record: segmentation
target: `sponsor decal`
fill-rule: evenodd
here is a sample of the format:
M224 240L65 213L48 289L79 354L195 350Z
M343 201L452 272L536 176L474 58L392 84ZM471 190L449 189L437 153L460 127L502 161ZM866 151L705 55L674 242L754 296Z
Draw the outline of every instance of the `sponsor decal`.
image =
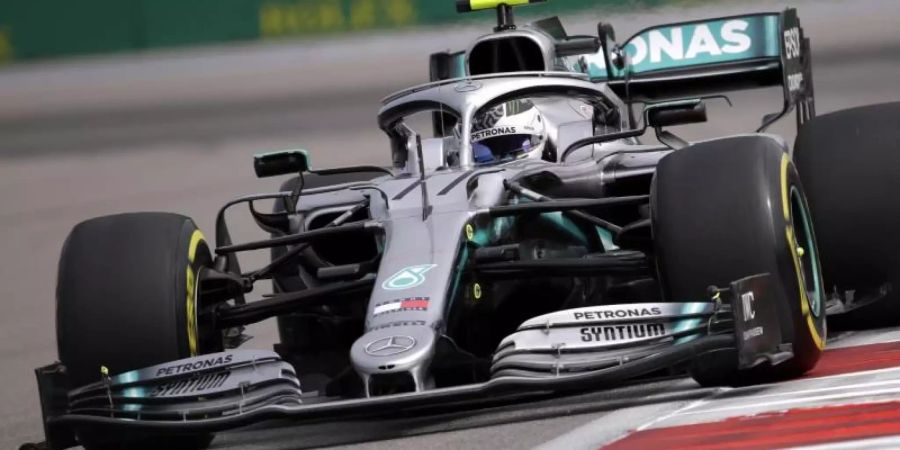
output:
M428 309L429 301L429 297L411 297L407 298L397 299L382 303L376 304L373 310L373 316L376 316L387 313L406 311L425 311Z
M755 311L753 307L753 304L755 300L753 292L742 293L741 298L743 313L743 318L745 322L753 320L755 317Z
M791 61L799 58L801 54L801 40L799 27L794 27L783 31L784 49L784 56L787 61ZM795 92L802 89L804 79L802 71L801 72L791 73L787 75L787 87L790 92Z
M472 134L472 141L475 142L494 136L505 135L519 134L516 126L503 126L499 127L491 128L478 131Z
M368 328L367 331L396 327L407 326L425 326L427 321L417 320L415 321L402 321L392 322Z
M224 385L231 374L230 370L225 372L210 373L192 377L188 379L173 381L156 386L149 394L150 397L166 397L180 395L197 393L218 388Z
M657 70L673 69L708 64L745 60L762 57L776 57L780 55L779 34L779 14L770 14L704 22L691 24L680 24L658 27L644 31L630 39L624 46L624 51L629 55L632 69L636 74ZM602 52L585 57L589 74L594 77L606 78L605 61ZM624 75L620 69L614 69L614 76L620 77Z
M800 33L799 27L794 27L783 32L785 48L785 55L786 59L794 59L799 57L801 52Z
M606 342L625 341L644 338L659 337L666 335L666 330L664 325L660 323L649 323L645 324L631 324L585 327L580 329L581 339L585 342Z
M171 366L163 367L157 370L156 376L162 376L175 375L195 370L206 369L215 367L230 363L233 361L233 354L227 354L225 355L201 360L197 360L190 362Z
M627 308L611 310L586 311L574 312L573 315L575 320L597 320L606 319L629 318L652 316L657 316L662 314L660 307L652 307L650 308Z
M423 264L406 267L397 272L382 283L382 288L386 290L402 290L412 288L420 285L426 281L425 274L438 265L435 264Z
M373 356L391 356L403 353L415 347L416 341L413 337L404 335L399 335L378 339L366 345L365 350L366 354Z

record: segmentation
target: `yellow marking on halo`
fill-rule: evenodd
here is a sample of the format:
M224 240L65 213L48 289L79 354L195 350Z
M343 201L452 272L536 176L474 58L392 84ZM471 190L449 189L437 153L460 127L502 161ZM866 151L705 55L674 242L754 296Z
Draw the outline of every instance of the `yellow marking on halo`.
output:
M802 258L804 255L805 257L805 251L803 247L798 246L797 248L797 252L798 256Z
M474 228L471 224L466 224L465 229L466 236L469 241L473 240L475 235Z
M109 370L105 365L101 365L100 368L101 375L106 376L110 375L109 374Z
M789 163L788 155L783 153L781 165L781 176L782 198L784 217L787 224L785 228L787 243L791 251L792 259L794 263L795 270L800 293L801 309L801 313L805 318L813 340L817 348L821 350L824 349L824 339L820 335L815 325L809 306L808 294L806 288L801 272L800 265L800 256L797 249L803 249L797 243L792 224L789 212L789 198L787 178Z
M481 299L482 295L482 289L479 283L474 283L473 288L473 293L474 297L476 300Z
M196 256L196 252L200 242L205 240L203 235L200 230L194 230L190 240L188 257L190 262L193 262Z

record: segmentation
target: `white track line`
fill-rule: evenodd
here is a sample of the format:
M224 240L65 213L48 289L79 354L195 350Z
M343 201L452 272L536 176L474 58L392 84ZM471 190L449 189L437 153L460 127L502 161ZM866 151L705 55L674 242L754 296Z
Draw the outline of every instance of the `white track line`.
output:
M838 349L843 349L871 345L892 343L900 341L900 330L890 329L884 329L880 330L872 330L860 332L846 332L840 335L828 343L827 350Z
M800 383L812 380L823 380L844 378L870 375L895 371L900 372L900 367L888 367L890 368L876 369L836 374L824 376L793 380L785 382L772 384L772 386Z
M889 436L887 437L875 438L815 445L798 447L791 447L795 450L859 450L882 449L896 449L900 448L900 437L896 436Z
M761 398L781 397L786 396L792 396L833 391L845 391L862 388L896 384L900 384L900 378L896 379L859 383L847 385L835 386L793 391L765 394L756 394L752 396L754 399Z
M732 388L719 388L705 397L692 402L667 414L660 416L633 429L624 430L620 435L603 445L607 445L627 437L633 433L641 431L650 428L659 423L681 414L685 414L685 412L703 405L715 399L716 396L724 392L732 390ZM593 421L592 423L587 425L594 425ZM601 422L599 420L595 422Z
M848 399L867 396L875 396L891 394L900 394L900 387L891 389L873 390L848 393L825 395L759 403L738 405L691 412L685 412L680 415L684 416L698 414L704 414L740 410L750 410L756 408L774 409L770 407L781 405L788 405L807 402L813 402L827 400L835 400ZM869 400L864 403L874 403L874 400Z

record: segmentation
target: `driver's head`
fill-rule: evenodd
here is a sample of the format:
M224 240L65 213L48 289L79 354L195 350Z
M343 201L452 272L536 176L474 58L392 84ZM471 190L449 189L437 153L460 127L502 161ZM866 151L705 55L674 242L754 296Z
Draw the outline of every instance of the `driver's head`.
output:
M471 139L473 152L473 158L476 165L492 164L525 158L542 158L547 141L544 120L539 111L531 101L522 99L503 103L477 114L473 119Z

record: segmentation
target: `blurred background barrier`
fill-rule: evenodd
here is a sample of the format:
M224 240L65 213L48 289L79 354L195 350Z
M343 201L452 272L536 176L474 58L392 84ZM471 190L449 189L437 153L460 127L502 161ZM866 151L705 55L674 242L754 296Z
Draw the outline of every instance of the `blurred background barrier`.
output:
M244 41L293 36L306 36L330 33L407 27L484 19L493 20L492 12L459 16L455 11L454 2L433 0L91 0L81 1L59 0L5 0L0 3L0 63L53 57ZM613 13L674 4L700 3L705 0L563 0L540 7L541 14L569 12L584 8L607 8ZM520 11L527 17L530 11L526 8Z

